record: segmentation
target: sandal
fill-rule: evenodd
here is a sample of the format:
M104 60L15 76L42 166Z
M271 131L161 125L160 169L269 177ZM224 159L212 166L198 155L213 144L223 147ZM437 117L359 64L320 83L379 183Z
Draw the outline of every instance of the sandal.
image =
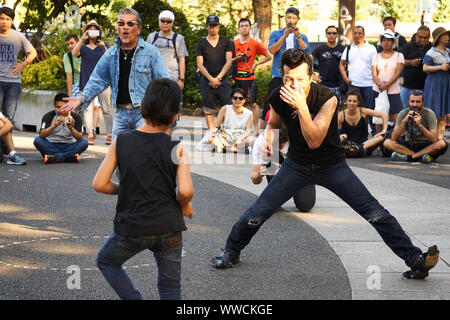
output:
M88 145L94 145L95 144L95 140L93 136L89 136L91 137L88 137Z
M112 136L111 134L107 134L106 140L105 143L107 145L111 145L112 141Z

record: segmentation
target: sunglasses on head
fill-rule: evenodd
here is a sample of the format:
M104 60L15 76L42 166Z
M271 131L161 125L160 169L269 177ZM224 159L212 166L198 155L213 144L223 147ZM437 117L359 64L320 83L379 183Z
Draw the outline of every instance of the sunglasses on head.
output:
M170 24L174 21L170 20L167 20L161 19L160 22L164 24Z
M244 100L244 97L233 96L232 99L235 100L240 100L240 101Z
M334 35L338 34L338 32L327 32L328 35Z
M127 26L132 27L138 24L138 22L136 21L129 21L125 22L123 21L118 21L117 24L119 26L125 26L123 25L127 24Z

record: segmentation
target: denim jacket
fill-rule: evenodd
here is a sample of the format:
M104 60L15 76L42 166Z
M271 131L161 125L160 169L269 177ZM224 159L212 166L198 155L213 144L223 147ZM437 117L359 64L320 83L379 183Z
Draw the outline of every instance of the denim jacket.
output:
M286 41L284 41L280 50L276 52L273 56L272 73L272 77L281 77L280 70L279 70L281 59L282 54L287 50L286 45ZM281 28L283 29L273 31L270 35L269 40L269 48L280 39L281 39L284 33L285 28ZM300 36L305 43L306 45L304 51L308 54L312 53L311 52L307 36L301 33L300 32ZM299 48L298 42L294 37L294 48L300 49Z
M164 62L157 48L148 43L139 37L135 52L133 57L129 80L129 90L130 96L133 106L138 107L144 96L146 88L153 79L160 78L169 78L168 72ZM117 95L118 97L119 74L120 39L116 38L116 44L107 50L98 62L87 83L83 92L77 95L78 98L85 102L82 106L79 111L83 111L89 106L89 102L110 85L112 90L112 105L116 107Z

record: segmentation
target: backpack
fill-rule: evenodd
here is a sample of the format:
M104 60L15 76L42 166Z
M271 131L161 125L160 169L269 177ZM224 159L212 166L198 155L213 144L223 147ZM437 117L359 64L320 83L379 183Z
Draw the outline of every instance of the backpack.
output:
M176 39L178 34L174 32L172 39L172 43L173 43L175 57L178 63L178 58L176 44ZM151 41L152 46L159 37L159 32L157 31L152 34L154 34L154 38L152 42ZM168 38L162 37L160 37L166 39Z

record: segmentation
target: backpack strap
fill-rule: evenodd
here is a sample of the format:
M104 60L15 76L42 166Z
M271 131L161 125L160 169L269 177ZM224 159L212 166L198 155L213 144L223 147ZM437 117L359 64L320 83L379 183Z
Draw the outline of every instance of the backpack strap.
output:
M159 36L159 32L157 31L152 34L154 34L154 38L152 42L151 41L152 46L158 38Z
M71 51L68 51L68 57L71 65L72 73L72 84L74 84L74 71L73 56Z

